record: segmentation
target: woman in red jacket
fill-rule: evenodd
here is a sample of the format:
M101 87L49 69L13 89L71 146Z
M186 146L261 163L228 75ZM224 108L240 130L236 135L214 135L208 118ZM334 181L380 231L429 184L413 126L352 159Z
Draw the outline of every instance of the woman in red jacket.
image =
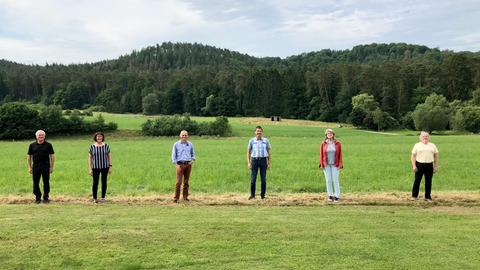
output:
M325 139L320 146L320 158L319 167L323 170L326 180L326 187L328 195L328 202L339 202L340 195L339 172L343 168L341 143L335 139L335 132L331 129L327 129L325 132ZM333 184L333 191L332 188L332 182Z

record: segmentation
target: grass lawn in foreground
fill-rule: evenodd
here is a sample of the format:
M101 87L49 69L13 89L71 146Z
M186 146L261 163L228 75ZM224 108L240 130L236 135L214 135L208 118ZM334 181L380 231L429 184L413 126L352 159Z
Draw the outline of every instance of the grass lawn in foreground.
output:
M480 209L476 207L436 207L360 206L289 207L249 206L196 206L116 205L107 203L98 205L55 204L47 205L0 205L0 259L1 269L244 269L478 269L480 265Z

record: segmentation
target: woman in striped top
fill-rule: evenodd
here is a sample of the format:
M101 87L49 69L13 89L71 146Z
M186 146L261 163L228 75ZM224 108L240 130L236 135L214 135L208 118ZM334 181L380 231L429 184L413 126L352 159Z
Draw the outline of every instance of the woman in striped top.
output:
M101 173L102 191L102 202L105 202L105 199L107 187L107 177L112 171L111 155L109 145L104 142L105 136L103 132L98 132L94 134L94 139L95 143L90 146L89 150L88 161L89 169L89 173L93 178L92 190L93 202L97 204L97 193L99 181L99 177Z

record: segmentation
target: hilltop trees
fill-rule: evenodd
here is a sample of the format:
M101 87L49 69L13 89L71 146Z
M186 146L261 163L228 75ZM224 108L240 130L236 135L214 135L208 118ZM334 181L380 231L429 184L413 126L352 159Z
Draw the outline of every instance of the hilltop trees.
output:
M124 55L117 59L82 65L61 65L31 66L0 60L0 102L21 101L58 105L65 109L77 109L92 105L116 113L169 114L263 116L279 115L284 117L328 121L351 121L354 125L375 130L382 130L397 126L399 122L406 127L411 127L413 122L412 112L432 94L443 95L447 101L472 102L479 107L480 94L473 89L480 89L480 53L442 51L423 46L400 43L360 45L350 50L324 50L283 58L258 58L227 50L199 44L163 43ZM367 94L369 102L375 106L352 104L352 98ZM458 114L456 109L451 115Z

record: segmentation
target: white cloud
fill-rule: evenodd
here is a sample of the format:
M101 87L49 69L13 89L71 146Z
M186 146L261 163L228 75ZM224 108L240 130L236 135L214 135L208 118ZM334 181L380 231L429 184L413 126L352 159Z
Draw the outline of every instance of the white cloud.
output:
M123 54L165 41L180 42L197 42L259 56L285 56L327 48L342 49L373 42L406 42L457 50L480 50L479 36L471 29L480 29L480 5L471 0L460 0L453 4L449 1L375 1L331 0L327 1L285 0L240 1L236 0L161 0L122 0L63 0L0 0L0 57L19 62L42 64L46 62L76 63L115 58Z

